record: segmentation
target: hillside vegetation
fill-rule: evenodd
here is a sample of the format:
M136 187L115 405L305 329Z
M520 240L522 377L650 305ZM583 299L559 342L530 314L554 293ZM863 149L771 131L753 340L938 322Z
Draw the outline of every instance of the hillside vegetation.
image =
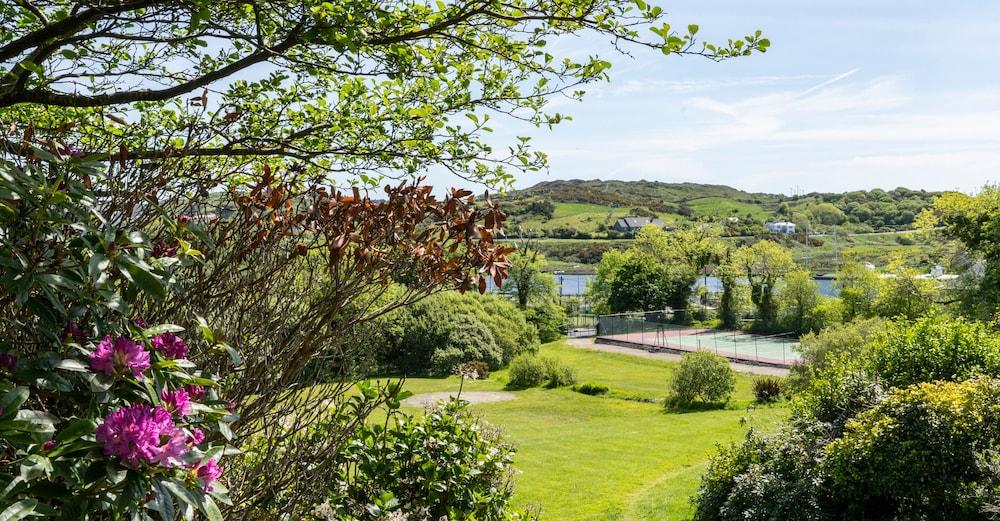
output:
M793 196L747 192L727 186L692 183L670 183L638 181L559 180L540 183L530 188L505 194L501 199L510 219L507 227L522 235L558 238L617 238L616 232L610 230L616 219L628 215L658 217L670 225L692 221L712 221L724 223L730 236L758 235L766 221L787 220L797 223L802 230L825 232L858 233L910 230L917 214L929 206L940 193L900 188L888 191L879 189L841 193L814 193Z

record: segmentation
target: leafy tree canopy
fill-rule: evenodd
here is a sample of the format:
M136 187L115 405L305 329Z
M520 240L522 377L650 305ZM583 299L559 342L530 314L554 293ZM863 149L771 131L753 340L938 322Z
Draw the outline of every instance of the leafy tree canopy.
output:
M591 31L616 43L651 47L669 55L697 55L719 60L766 50L770 43L759 32L718 46L696 41L697 25L678 31L665 22L663 9L640 0L521 0L397 1L129 0L4 2L0 12L0 120L22 124L2 137L10 143L27 134L56 139L102 158L161 160L168 157L233 158L288 157L315 171L352 173L373 184L380 174L414 173L434 164L479 181L504 184L512 180L504 166L530 170L544 167L546 156L529 148L527 137L505 150L494 150L482 137L490 131L490 115L505 114L538 126L557 124L564 116L545 110L547 96L562 94L579 99L584 85L605 79L611 63L597 56L576 59L547 52L550 41Z

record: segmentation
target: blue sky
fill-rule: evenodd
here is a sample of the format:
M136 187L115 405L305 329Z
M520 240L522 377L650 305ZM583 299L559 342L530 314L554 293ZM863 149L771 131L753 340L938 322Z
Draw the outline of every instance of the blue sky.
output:
M637 48L631 58L616 55L605 45L587 38L559 43L560 52L598 53L613 62L612 83L591 87L583 103L557 101L557 109L575 118L553 130L532 130L535 146L549 153L551 169L547 174L518 175L517 188L548 179L615 179L728 184L746 190L782 193L904 187L971 191L1000 179L1000 30L1000 2L805 1L682 1L661 3L675 27L698 23L701 37L716 41L762 29L773 45L767 54L721 63L695 58L667 57ZM500 124L497 135L522 131Z

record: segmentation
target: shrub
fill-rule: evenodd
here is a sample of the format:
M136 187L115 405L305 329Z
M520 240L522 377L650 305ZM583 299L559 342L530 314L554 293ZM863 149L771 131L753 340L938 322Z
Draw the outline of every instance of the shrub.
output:
M741 444L733 444L712 459L708 470L703 476L695 498L696 508L693 521L825 521L831 519L820 505L822 479L815 462L814 448L817 441L810 429L786 428L774 436L762 437L752 429Z
M584 383L573 387L574 391L587 395L593 396L607 394L610 390L608 386L602 384Z
M707 403L726 402L730 397L735 387L735 374L726 359L712 353L701 351L684 355L670 382L670 387L674 397L682 403L688 404L698 398Z
M1000 440L1000 380L979 378L959 383L953 382L924 383L895 391L883 402L849 422L843 437L828 444L823 464L836 502L849 518L887 519L980 519L985 498L977 492L977 488L988 494L1000 485L1000 481L979 464L981 453L996 448Z
M522 519L522 515L511 507L514 448L504 440L500 432L471 415L459 400L442 403L423 414L409 415L393 411L387 429L380 424L361 423L348 442L342 445L339 469L327 487L331 491L326 502L316 508L312 515L319 519L346 519L369 521L400 518L407 519L461 519L512 520ZM313 430L323 429L325 425L316 425Z
M753 385L753 391L756 401L760 403L769 403L777 400L780 396L782 389L782 383L779 378L763 377L754 380Z
M508 386L512 388L528 388L542 385L546 379L546 364L538 357L532 354L522 354L513 359L509 365Z
M386 320L383 327L396 333L391 338L383 362L409 374L447 374L455 364L467 361L478 360L487 364L491 370L500 368L519 354L537 352L538 338L534 327L526 321L522 312L508 300L495 296L477 296L455 292L448 292L435 295L396 312L394 316Z
M791 367L791 374L785 385L794 390L803 390L808 386L812 373L822 371L828 365L828 360L841 355L855 357L860 356L867 342L879 331L884 331L887 326L887 320L879 318L857 319L851 322L831 325L818 333L808 333L801 338L799 349L802 355L801 362Z
M1000 338L984 324L939 316L931 316L919 319L914 322L900 321L892 322L871 340L864 362L865 367L889 386L903 387L917 383L938 380L962 381L977 374L1000 376Z
M465 322L458 324L448 334L445 343L433 352L430 364L430 373L438 376L450 374L454 367L464 362L479 361L490 367L496 368L502 364L502 354L494 339L493 334L487 326L473 316L465 316Z
M551 302L542 305L530 307L525 311L526 320L534 326L538 332L539 340L544 343L551 342L559 339L563 334L562 328L566 325L568 320L564 309L556 304Z
M545 367L545 373L546 387L552 388L570 386L576 383L576 373L574 369L563 363L555 359L547 357L541 357L542 361Z
M213 330L203 321L202 336L192 335L169 323L151 327L128 311L151 299L161 299L178 290L174 270L197 255L184 245L156 248L145 233L120 229L100 215L87 181L103 174L94 165L54 162L42 165L41 158L53 158L50 153L40 149L33 154L39 158L21 168L0 161L0 284L0 331L17 351L0 353L0 519L11 520L40 516L64 519L146 519L156 511L164 520L183 510L220 519L218 503L230 502L218 480L223 449L232 435L230 424L237 419L220 395L216 375L200 370L189 355L233 348L215 343ZM163 240L179 240L168 231L162 231Z

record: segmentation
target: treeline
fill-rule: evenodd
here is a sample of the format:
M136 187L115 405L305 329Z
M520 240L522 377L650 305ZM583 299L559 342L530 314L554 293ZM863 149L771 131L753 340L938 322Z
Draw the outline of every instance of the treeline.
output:
M718 228L705 225L697 225L668 233L654 226L643 228L629 250L609 250L597 266L593 283L588 290L595 310L600 313L671 309L688 311L674 314L677 320L711 322L726 328L745 327L759 333L789 333L803 334L858 317L920 317L956 291L954 287L943 287L938 281L921 277L898 260L881 272L853 262L845 264L837 274L836 284L841 296L836 298L823 295L811 274L796 263L789 251L776 242L765 240L742 246L721 239ZM716 276L723 286L720 294L711 294L705 287L693 288L699 276Z

